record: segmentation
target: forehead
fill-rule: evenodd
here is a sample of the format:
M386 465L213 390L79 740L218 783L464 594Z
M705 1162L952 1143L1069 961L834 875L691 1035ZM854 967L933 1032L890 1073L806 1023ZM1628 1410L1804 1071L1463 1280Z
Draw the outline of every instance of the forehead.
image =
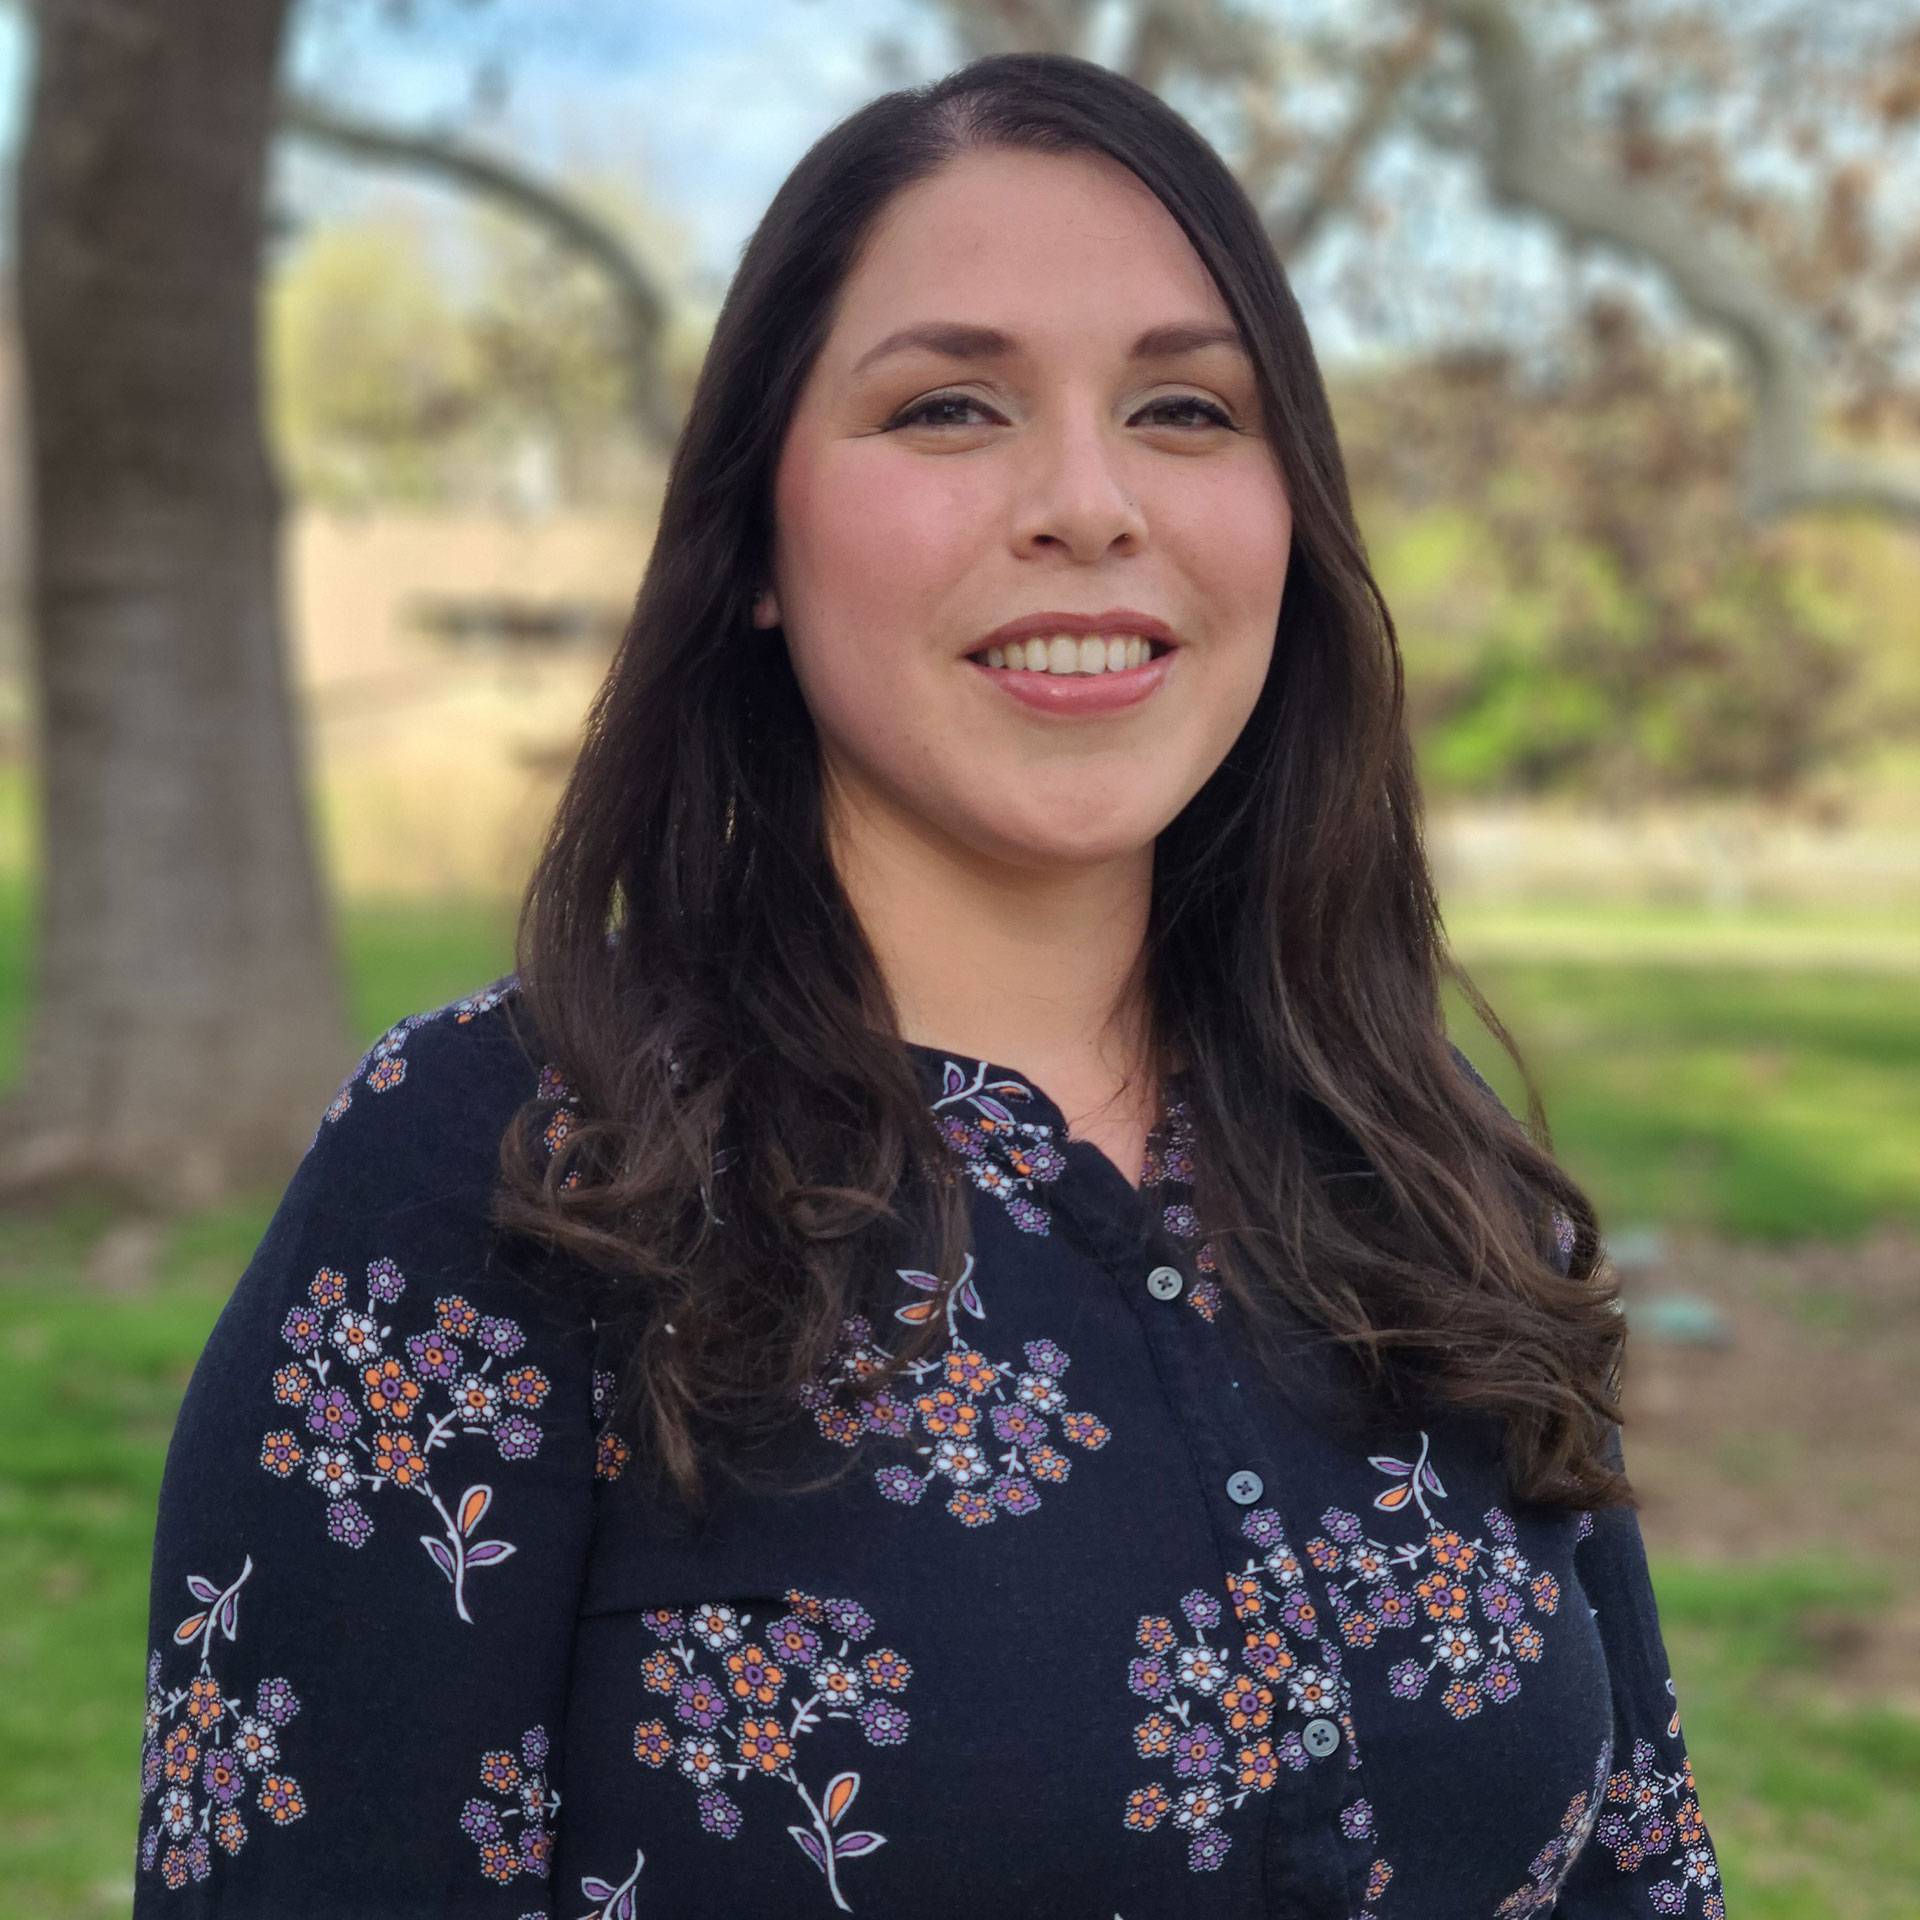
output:
M1038 343L1102 343L1124 333L1129 344L1144 325L1175 315L1231 325L1230 315L1206 268L1166 206L1130 171L1100 153L1043 154L994 149L966 154L896 195L882 212L842 290L831 340L837 356L848 367L885 334L920 319L964 315Z

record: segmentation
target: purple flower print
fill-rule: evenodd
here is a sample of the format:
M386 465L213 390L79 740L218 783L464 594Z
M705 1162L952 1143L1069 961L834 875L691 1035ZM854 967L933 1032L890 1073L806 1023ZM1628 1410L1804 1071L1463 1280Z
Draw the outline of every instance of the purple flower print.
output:
M326 1529L329 1538L346 1545L357 1548L363 1546L373 1533L372 1521L359 1503L350 1499L342 1499L330 1505L327 1516Z
M1679 1768L1670 1772L1660 1767L1654 1743L1644 1737L1633 1742L1630 1768L1615 1770L1604 1783L1605 1808L1594 1829L1595 1840L1613 1853L1620 1872L1661 1876L1645 1883L1655 1913L1688 1915L1696 1893L1704 1920L1724 1920L1724 1899L1714 1847L1703 1823L1690 1763L1682 1748ZM1679 1738L1677 1718L1667 1729L1674 1740ZM1666 1684L1670 1695L1675 1691L1670 1675Z
M1142 1758L1170 1763L1174 1784L1153 1780L1130 1793L1122 1818L1129 1831L1145 1833L1167 1822L1189 1834L1188 1867L1203 1872L1218 1866L1230 1840L1222 1825L1253 1797L1273 1791L1286 1771L1300 1772L1314 1764L1300 1733L1311 1718L1333 1717L1345 1728L1344 1765L1359 1765L1337 1648L1325 1636L1305 1586L1303 1564L1288 1545L1278 1511L1264 1506L1242 1515L1242 1534L1258 1552L1225 1582L1234 1624L1222 1633L1225 1611L1215 1595L1198 1588L1182 1597L1178 1609L1193 1637L1184 1641L1171 1614L1140 1615L1134 1638L1143 1652L1129 1659L1128 1690L1156 1706L1132 1731L1134 1750Z
M517 976L510 974L479 991L433 1010L409 1014L386 1030L363 1054L345 1077L317 1125L306 1150L310 1152L328 1126L338 1123L351 1108L358 1089L382 1095L405 1083L408 1063L402 1049L418 1028L449 1018L462 1025L497 1006L518 988Z
M681 1721L707 1731L720 1723L728 1711L728 1699L705 1678L695 1675L678 1680L675 1687L674 1710Z
M492 1315L481 1318L477 1336L480 1344L501 1357L509 1357L524 1345L524 1334L518 1325L510 1319Z
M1468 1538L1438 1517L1433 1503L1448 1497L1432 1460L1430 1437L1422 1430L1415 1460L1371 1455L1371 1464L1392 1481L1374 1498L1374 1508L1388 1514L1418 1513L1423 1537L1391 1545L1370 1537L1356 1515L1339 1508L1322 1514L1323 1535L1308 1542L1308 1556L1326 1576L1344 1645L1364 1654L1394 1632L1412 1632L1426 1652L1424 1660L1401 1658L1388 1671L1389 1691L1398 1699L1413 1700L1431 1689L1441 1710L1459 1720L1517 1698L1523 1687L1519 1664L1540 1660L1546 1643L1543 1631L1525 1617L1529 1606L1543 1617L1557 1613L1561 1588L1551 1572L1534 1569L1517 1547L1515 1522L1497 1507L1482 1515L1481 1531Z
M989 1078L987 1062L975 1062L969 1072L952 1060L944 1062L943 1091L930 1105L939 1133L974 1187L1003 1204L1017 1228L1040 1236L1050 1233L1051 1219L1044 1193L1066 1170L1066 1158L1049 1124L1019 1119L1012 1108L1032 1104L1033 1090L1015 1077Z
M875 1482L884 1498L903 1504L918 1502L930 1482L905 1464L894 1464L876 1470Z
M158 1790L155 1824L141 1836L140 1871L158 1870L168 1889L207 1879L213 1870L212 1845L233 1856L246 1844L249 1829L241 1811L249 1795L268 1822L281 1827L304 1816L306 1808L299 1782L281 1769L276 1729L289 1723L299 1711L299 1700L288 1680L275 1675L257 1682L254 1714L248 1714L214 1674L212 1656L216 1641L238 1642L240 1593L255 1567L249 1554L239 1575L226 1587L195 1573L185 1581L197 1607L173 1632L173 1645L198 1647L198 1669L185 1687L164 1686L162 1654L150 1654L141 1774L141 1805Z
M701 1829L722 1839L732 1839L742 1827L742 1810L722 1788L729 1773L737 1785L751 1777L778 1779L793 1790L807 1818L786 1831L824 1879L836 1908L851 1912L840 1878L843 1864L886 1844L879 1832L842 1830L862 1781L856 1770L836 1774L816 1797L798 1775L799 1743L827 1719L852 1720L872 1746L899 1745L909 1737L910 1717L895 1697L907 1686L912 1666L891 1647L856 1655L855 1646L875 1630L872 1615L852 1598L819 1598L795 1589L785 1595L786 1610L754 1636L752 1614L726 1603L704 1602L687 1616L665 1608L642 1615L655 1637L668 1645L642 1663L647 1687L673 1694L677 1716L699 1730L682 1736L674 1752L676 1770L694 1787ZM656 1720L635 1728L635 1752L643 1764L664 1765L664 1727ZM701 1661L713 1655L724 1661L727 1678L718 1684L701 1669Z
M360 1415L352 1401L342 1388L335 1386L318 1393L309 1401L306 1424L312 1432L330 1437L344 1437L359 1425Z
M1030 1481L1013 1475L1004 1475L995 1481L991 1490L994 1501L1006 1510L1018 1514L1030 1512L1040 1504L1040 1496Z
M1218 1600L1203 1590L1196 1589L1185 1596L1181 1602L1181 1610L1191 1625L1197 1629L1217 1626L1221 1617L1221 1606Z
M704 1830L728 1839L736 1836L742 1824L742 1815L738 1805L723 1792L709 1789L699 1794L697 1804L701 1824Z
M1189 1866L1196 1871L1212 1870L1220 1866L1230 1845L1229 1837L1217 1827L1206 1827L1194 1833L1189 1844Z
M498 1801L468 1798L459 1817L460 1829L477 1845L481 1875L498 1884L510 1884L522 1874L544 1879L550 1871L553 1844L552 1823L562 1801L543 1773L550 1746L544 1727L533 1727L522 1734L517 1753L506 1748L484 1752L477 1769L480 1785ZM508 1823L521 1822L517 1830Z
M856 1717L867 1738L875 1745L899 1744L906 1740L909 1729L908 1714L892 1700L875 1699L867 1702L859 1709Z
M1506 1896L1494 1909L1495 1920L1524 1920L1524 1916L1545 1914L1553 1905L1575 1862L1591 1836L1600 1813L1611 1747L1610 1741L1600 1747L1590 1785L1572 1796L1560 1821L1560 1832L1551 1837L1529 1864L1529 1883ZM1681 1912L1682 1907L1662 1908L1656 1898L1655 1911Z
M526 1411L543 1403L550 1384L538 1368L520 1367L500 1381L493 1376L495 1363L524 1342L517 1324L501 1316L481 1316L457 1294L435 1300L433 1326L407 1336L394 1354L387 1351L395 1329L381 1322L381 1312L405 1296L406 1279L395 1261L382 1257L367 1263L365 1310L347 1301L347 1276L323 1265L309 1285L310 1303L293 1307L283 1323L282 1334L300 1359L274 1372L274 1396L281 1405L305 1405L304 1428L317 1442L309 1449L287 1428L265 1434L260 1455L261 1467L284 1481L304 1464L306 1480L327 1496L326 1532L335 1543L358 1550L373 1536L374 1520L362 1500L395 1486L427 1500L443 1531L420 1536L422 1548L452 1589L456 1615L471 1624L466 1582L473 1569L499 1564L518 1551L507 1539L474 1537L494 1498L490 1483L475 1483L449 1503L431 1483L432 1456L460 1434L490 1436L501 1460L518 1463L538 1455L542 1430ZM476 1333L487 1351L476 1366L467 1367L456 1340ZM441 1387L450 1403L437 1414L427 1401L429 1387ZM333 1315L323 1339L322 1309Z
M960 1317L987 1318L969 1253L958 1282L943 1298L914 1298L895 1310L896 1320L920 1324L944 1310L948 1336L947 1351L911 1364L905 1371L918 1390L899 1399L887 1393L862 1394L861 1383L891 1358L864 1316L847 1316L827 1370L799 1392L825 1439L852 1447L869 1431L912 1441L923 1467L893 1461L875 1469L874 1482L883 1498L900 1505L915 1505L937 1479L953 1488L944 1503L948 1513L967 1527L986 1525L1003 1512L1023 1517L1042 1506L1038 1480L1058 1484L1067 1477L1068 1461L1047 1442L1051 1414L1059 1414L1066 1441L1095 1452L1111 1438L1108 1427L1089 1411L1070 1411L1059 1377L1070 1364L1068 1355L1050 1339L1025 1342L1026 1369L992 1359L962 1334ZM931 1273L901 1268L898 1276L920 1295L939 1295L939 1281Z
M423 1380L451 1381L464 1363L459 1348L440 1331L431 1332L409 1336L405 1343L406 1352Z

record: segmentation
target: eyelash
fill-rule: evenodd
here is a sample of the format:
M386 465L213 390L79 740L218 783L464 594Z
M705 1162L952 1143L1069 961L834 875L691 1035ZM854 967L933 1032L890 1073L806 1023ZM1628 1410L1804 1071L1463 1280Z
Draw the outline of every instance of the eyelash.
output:
M972 396L960 394L936 394L920 401L888 423L889 431L914 423L924 413L942 406L959 407L973 406L985 410L985 405ZM1164 408L1197 408L1212 418L1203 424L1232 429L1234 423L1220 407L1197 396L1170 396L1149 404L1148 411ZM940 424L951 425L960 423L947 422Z

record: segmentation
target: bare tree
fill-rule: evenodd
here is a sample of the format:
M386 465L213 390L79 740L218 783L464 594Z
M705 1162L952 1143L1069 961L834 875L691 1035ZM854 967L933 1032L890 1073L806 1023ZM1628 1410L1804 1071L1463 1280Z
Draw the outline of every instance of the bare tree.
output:
M1137 0L1109 58L1144 85L1225 104L1239 140L1230 157L1288 259L1336 220L1362 214L1364 163L1386 135L1409 131L1475 160L1494 204L1541 216L1574 252L1592 248L1654 271L1698 324L1729 344L1753 401L1743 489L1750 522L1838 506L1920 521L1920 460L1827 448L1820 432L1822 409L1836 406L1831 335L1861 349L1848 411L1870 420L1888 405L1891 385L1884 344L1865 348L1843 292L1878 266L1881 308L1910 314L1920 289L1920 244L1911 229L1877 249L1867 205L1876 176L1874 161L1841 151L1831 129L1845 122L1892 136L1920 122L1920 28L1891 9L1854 8L1864 21L1840 21L1841 9L1778 9L1749 23L1723 7L1617 0L1543 11L1500 0L1409 0L1356 13L1337 25L1289 26L1234 0ZM1090 0L938 0L967 54L1026 48L1091 56L1112 23ZM1820 183L1804 218L1788 199L1738 182L1737 135L1713 124L1716 106L1744 90L1760 95L1791 156ZM1333 77L1346 82L1347 115L1329 134L1306 130L1290 103L1300 81ZM1692 115L1655 112L1658 81L1630 74L1636 63L1715 106Z
M0 1112L0 1190L14 1195L79 1175L166 1206L213 1197L238 1179L282 1179L340 1074L345 1030L330 921L317 876L279 606L280 499L260 429L256 328L264 170L288 0L42 0L30 125L19 172L18 224L34 526L31 603L41 736L42 891L25 1074Z

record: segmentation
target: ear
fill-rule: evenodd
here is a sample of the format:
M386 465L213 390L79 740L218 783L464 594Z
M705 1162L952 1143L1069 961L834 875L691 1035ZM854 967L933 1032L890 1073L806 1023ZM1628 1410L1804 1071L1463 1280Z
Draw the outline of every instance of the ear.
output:
M751 617L754 626L764 629L781 625L777 597L771 588L765 588L756 596Z

